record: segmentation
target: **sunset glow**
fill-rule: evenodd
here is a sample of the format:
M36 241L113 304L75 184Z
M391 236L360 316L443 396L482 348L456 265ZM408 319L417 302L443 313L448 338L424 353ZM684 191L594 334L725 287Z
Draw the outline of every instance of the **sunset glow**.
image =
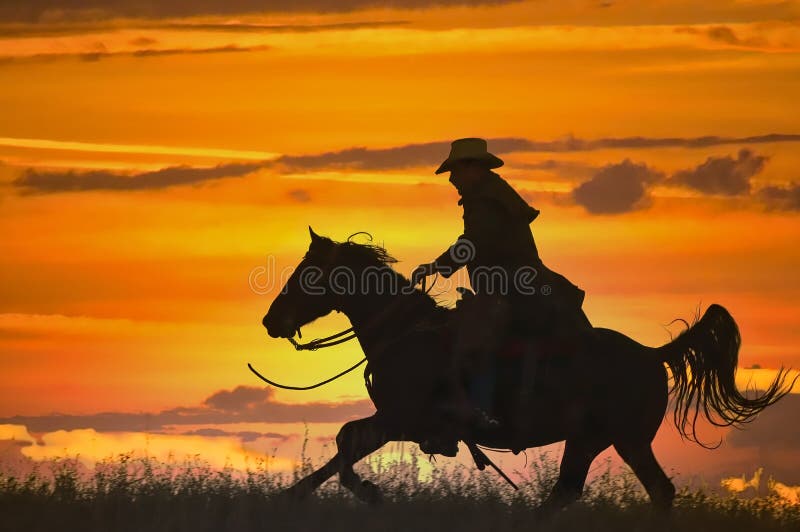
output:
M435 8L398 0L382 10L357 0L347 13L322 0L255 13L244 3L201 2L204 8L120 2L100 11L60 9L49 0L0 12L0 440L27 442L0 453L0 462L80 454L89 465L117 453L146 448L155 456L199 452L213 465L243 467L277 447L276 467L289 470L296 464L306 422L310 426L312 453L322 454L343 422L373 412L359 371L311 392L265 389L246 368L249 361L282 383L301 385L318 382L357 362L364 355L354 342L317 352L297 352L285 341L268 337L260 320L308 246L308 226L338 241L364 230L401 262L395 266L403 275L440 254L462 232L462 209L446 175L433 175L454 138L481 136L506 164L498 170L541 214L532 227L543 262L586 290L585 311L595 326L613 328L647 345L661 345L682 330L676 318L691 320L711 303L723 304L737 321L743 338L737 380L740 388L764 389L780 368L800 365L800 1L438 2ZM784 436L779 421L798 417L800 388L743 432L713 431L725 443L714 453L690 447L665 425L657 438L662 466L684 474L733 479L764 466L777 479L786 498L797 500L799 441L796 431ZM338 313L303 328L304 338L322 337L350 326ZM443 304L453 304L458 276L434 288ZM222 408L213 398L247 396L249 387L264 395ZM573 192L589 182L596 189L588 202ZM157 426L141 426L143 418L161 420Z

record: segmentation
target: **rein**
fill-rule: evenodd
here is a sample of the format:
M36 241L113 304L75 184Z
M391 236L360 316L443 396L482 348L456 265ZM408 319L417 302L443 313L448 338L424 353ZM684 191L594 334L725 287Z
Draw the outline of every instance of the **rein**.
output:
M294 346L297 351L308 350L314 351L318 349L329 347L343 343L357 337L353 327L350 328L324 338L318 338L304 344L299 343L293 338L288 338L288 341ZM430 287L426 287L426 279L422 278L422 289L423 293L428 294L435 284L438 277L438 272ZM365 328L365 332L374 326L376 319ZM344 338L339 338L350 333L353 333ZM393 305L384 310L384 312L388 311ZM378 317L382 316L382 312Z
M314 351L321 348L325 348L345 342L357 337L352 326L350 328L330 336L320 339L316 339L304 344L300 344L293 338L288 338L288 341L294 346L297 351L308 350ZM349 333L353 333L344 338L339 338Z
M265 377L255 370L249 362L247 367L261 380L271 385L282 389L293 390L310 390L322 386L331 382L354 370L367 361L365 356L361 361L349 368L330 378L313 385L302 387L283 385L275 382Z
M314 351L318 349L333 346L350 340L356 337L352 327L348 329L327 337L313 340L305 344L301 344L292 338L288 339L294 346L297 351L308 350ZM261 380L275 387L283 389L300 391L313 389L329 383L341 377L354 370L367 361L367 357L363 357L359 362L347 369L332 377L313 385L301 387L280 384L265 377L261 374L248 362L248 368ZM353 333L348 336L339 338L349 333Z
M294 346L297 351L307 350L314 351L346 342L357 337L353 327L351 327L338 333L322 338L315 339L304 344L299 343L293 338L288 338L288 341ZM260 373L248 362L248 367L252 373L256 375L259 379L273 386L281 389L294 390L300 391L314 389L329 383L343 376L359 367L367 361L366 355L356 364L334 376L313 385L301 387L280 384L267 378ZM395 306L399 300L395 300L392 305L388 306L365 327L363 333L374 327L384 317L387 312ZM422 288L424 293L428 294L433 287L438 277L438 272L430 287L425 288L425 277L422 281ZM367 387L370 388L367 378L367 370L365 370L365 380L367 380Z

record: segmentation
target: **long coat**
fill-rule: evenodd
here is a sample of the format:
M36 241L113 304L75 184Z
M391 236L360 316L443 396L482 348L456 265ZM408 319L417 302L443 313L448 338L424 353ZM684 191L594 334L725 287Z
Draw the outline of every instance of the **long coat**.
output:
M446 278L463 266L467 267L472 287L477 295L502 295L511 303L512 326L519 333L544 333L559 327L591 326L581 308L585 293L564 277L546 267L541 260L529 225L540 212L531 206L499 175L487 170L486 175L473 186L465 190L454 183L461 196L458 204L463 206L464 232L453 245L436 259L437 268Z

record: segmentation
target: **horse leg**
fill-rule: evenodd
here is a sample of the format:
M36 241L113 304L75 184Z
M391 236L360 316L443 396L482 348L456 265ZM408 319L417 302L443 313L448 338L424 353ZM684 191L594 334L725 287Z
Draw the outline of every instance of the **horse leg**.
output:
M650 442L637 444L625 443L616 443L614 447L622 458L631 468L646 490L655 508L660 512L668 513L671 509L676 489L656 460Z
M332 476L338 473L342 484L353 492L356 497L365 502L372 504L380 502L381 498L380 492L374 484L368 481L360 482L360 479L353 470L353 464L381 447L390 440L383 426L376 420L375 415L371 417L349 422L342 426L336 438L338 450L337 454L323 466L285 491L286 495L300 499L306 497Z
M373 505L382 502L382 496L378 487L373 483L367 480L361 481L360 477L353 471L353 465L360 460L380 448L389 441L402 439L400 435L390 435L385 428L373 415L372 417L345 424L340 431L336 438L339 454L342 458L341 468L339 472L341 484L353 492L356 497L364 502Z
M291 499L301 500L307 497L323 483L337 473L338 473L341 467L341 455L337 452L326 464L312 473L305 477L289 488L285 489L281 494Z
M610 443L600 443L596 440L576 438L566 440L565 448L560 467L559 477L550 494L540 506L537 513L543 518L549 517L569 504L577 500L582 494L587 475L591 464L598 454L608 447Z

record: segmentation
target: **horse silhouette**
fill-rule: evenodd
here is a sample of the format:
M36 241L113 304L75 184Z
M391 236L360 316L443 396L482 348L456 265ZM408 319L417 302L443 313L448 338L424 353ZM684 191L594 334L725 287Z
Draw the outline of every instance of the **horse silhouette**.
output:
M526 401L518 412L499 411L500 419L509 419L523 411L525 422L473 429L462 439L469 444L517 450L566 440L558 480L539 510L546 515L580 498L592 460L612 444L643 485L656 509L666 511L671 508L676 489L655 458L651 444L666 412L669 392L667 366L673 378L674 409L673 420L681 435L702 445L695 435L695 424L700 414L718 426L737 425L751 421L755 415L790 391L783 368L762 396L746 397L735 387L735 375L740 339L736 323L724 307L714 304L690 327L666 345L656 348L645 346L612 329L594 328L555 342L553 352L540 356L533 379L512 385L526 387ZM355 474L352 465L390 441L422 442L436 432L442 422L431 407L444 371L450 370L446 332L456 311L444 308L390 267L395 260L380 246L336 241L315 234L312 229L309 249L262 321L271 337L293 338L300 327L335 310L346 314L368 361L364 379L377 412L369 417L345 423L336 437L338 452L330 461L286 490L287 495L304 498L334 474L360 499L371 504L382 500L379 487ZM347 287L341 286L344 278L352 280Z

